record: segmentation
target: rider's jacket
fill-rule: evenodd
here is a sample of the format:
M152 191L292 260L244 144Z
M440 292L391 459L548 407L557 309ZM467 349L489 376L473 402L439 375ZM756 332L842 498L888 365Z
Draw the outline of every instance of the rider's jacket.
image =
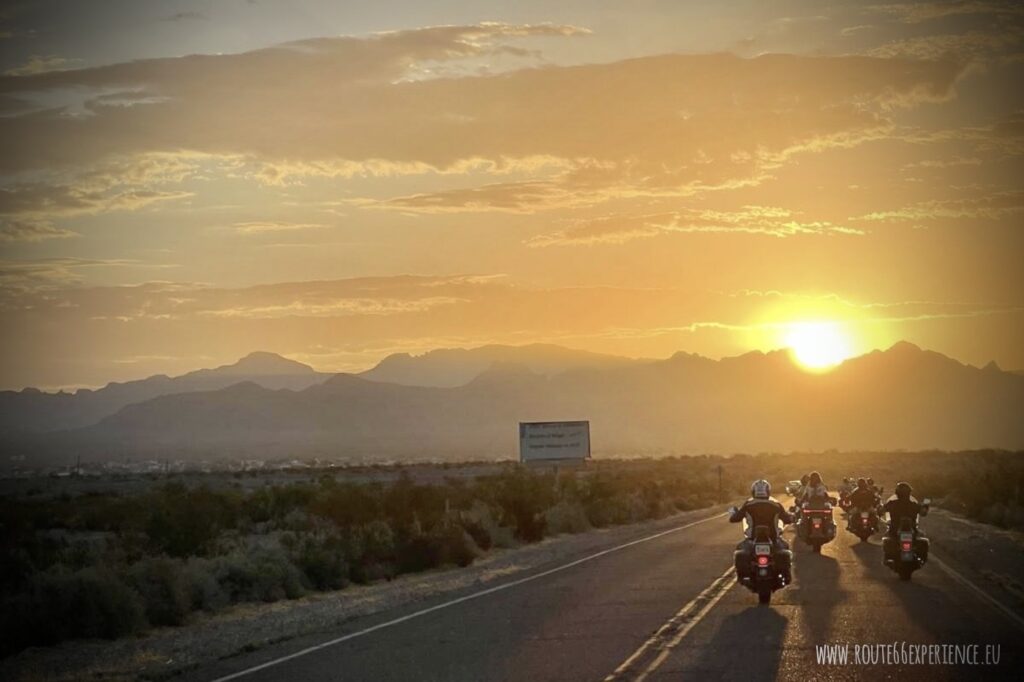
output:
M913 496L906 500L902 500L894 495L887 500L883 510L890 515L889 526L890 534L895 535L899 528L902 519L907 518L911 520L912 527L916 530L918 516L921 510L921 506Z
M876 497L873 491L869 488L857 488L850 496L850 500L853 506L860 510L865 511L875 506Z
M739 523L746 517L749 526L752 530L758 526L764 526L768 527L769 537L773 540L777 539L777 520L787 524L793 522L793 518L785 508L774 498L761 499L757 498L750 498L730 516L730 522Z

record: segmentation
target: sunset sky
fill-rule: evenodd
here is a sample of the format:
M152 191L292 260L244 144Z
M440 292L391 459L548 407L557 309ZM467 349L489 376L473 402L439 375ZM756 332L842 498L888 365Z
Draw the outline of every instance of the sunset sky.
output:
M363 370L391 352L498 343L544 342L630 356L665 357L679 350L717 357L784 346L795 322L824 321L838 326L855 354L905 339L973 364L1024 370L1024 4L1011 2L868 3L562 0L391 2L224 0L213 2L4 2L0 17L0 388L88 386L230 362L253 350L275 351L325 371Z

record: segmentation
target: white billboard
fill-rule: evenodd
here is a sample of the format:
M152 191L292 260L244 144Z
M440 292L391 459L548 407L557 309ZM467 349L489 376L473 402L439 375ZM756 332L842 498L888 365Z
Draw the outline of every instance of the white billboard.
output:
M520 448L520 462L547 460L582 460L590 457L590 440L589 421L567 421L563 422L519 422Z

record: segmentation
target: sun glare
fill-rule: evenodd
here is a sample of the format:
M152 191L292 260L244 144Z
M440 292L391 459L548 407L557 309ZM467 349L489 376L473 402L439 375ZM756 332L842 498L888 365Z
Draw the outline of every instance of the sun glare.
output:
M848 333L840 324L833 322L815 322L798 322L788 325L784 337L785 345L790 349L792 357L798 365L810 371L821 372L832 368L853 355L852 346Z

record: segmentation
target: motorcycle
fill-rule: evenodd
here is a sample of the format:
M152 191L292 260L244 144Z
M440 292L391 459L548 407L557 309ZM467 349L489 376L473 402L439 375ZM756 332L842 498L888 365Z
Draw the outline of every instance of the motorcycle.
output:
M806 506L801 510L798 534L805 542L811 546L814 553L820 553L821 546L833 540L836 534L836 528L833 516L833 505L835 498L830 498L819 508L813 508Z
M776 547L772 540L768 526L758 526L751 531L744 519L744 533L753 550L752 552L739 549L734 552L734 558L737 574L737 582L758 595L759 604L769 605L773 592L789 584L789 571L785 570L785 563L791 564L791 551ZM745 565L747 570L740 570Z
M840 494L839 503L838 503L840 508L843 512L848 514L852 506L852 502L850 498L850 494L848 492L844 492Z
M855 518L851 519L848 530L858 536L862 542L866 541L876 532L878 524L878 518L876 510L872 509L868 511L860 511Z
M903 518L894 538L889 536L883 539L884 557L884 564L898 574L901 580L910 581L912 574L926 563L929 543L913 525L910 519ZM926 498L921 503L920 517L926 516L930 505L930 499Z

